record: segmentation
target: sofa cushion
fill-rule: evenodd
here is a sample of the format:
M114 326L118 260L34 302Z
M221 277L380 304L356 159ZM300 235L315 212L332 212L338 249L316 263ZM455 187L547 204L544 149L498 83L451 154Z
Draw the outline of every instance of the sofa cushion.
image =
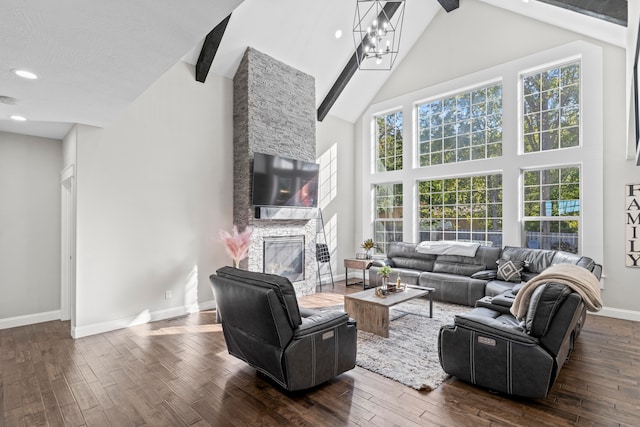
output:
M545 335L556 312L567 297L571 293L571 289L564 285L553 283L547 283L535 289L531 296L527 312L524 321L524 325L526 330L531 336L538 337Z
M419 282L420 286L432 287L434 290L432 294L434 299L451 303L471 306L473 307L478 299L484 297L486 281L458 275L444 273L424 272L420 274Z
M500 280L491 280L486 284L485 291L485 295L493 297L503 293L506 291L511 291L517 284L514 282L508 282Z
M500 259L498 261L497 278L504 281L511 282L521 282L521 272L525 265L525 261L515 260L510 260Z
M497 277L497 270L481 270L471 275L470 277L475 279L484 280L495 280Z
M528 264L524 270L533 273L540 273L551 265L556 251L552 250L523 248L506 246L503 250L501 255L501 259L522 261L528 263Z
M466 276L472 276L473 274L486 269L485 265L467 264L459 263L447 262L436 260L433 268L433 272L438 273L446 273L459 275Z
M423 254L416 252L416 244L403 242L390 242L386 257L391 260L392 267L412 269L423 271L433 271L433 264L436 259L436 255Z
M433 260L429 260L412 258L396 257L391 258L392 267L396 268L400 268L411 269L422 271L432 271L434 266L435 256Z

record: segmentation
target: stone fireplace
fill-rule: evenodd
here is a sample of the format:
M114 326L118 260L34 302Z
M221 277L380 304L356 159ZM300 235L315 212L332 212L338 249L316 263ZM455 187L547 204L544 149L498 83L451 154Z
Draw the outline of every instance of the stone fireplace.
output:
M257 152L312 162L316 162L316 133L315 85L314 78L249 47L245 52L234 79L234 223L241 229L249 226L253 231L248 257L241 265L251 271L270 272L266 266L270 264L282 264L282 259L274 261L268 253L265 259L265 249L282 248L282 241L303 237L295 243L298 248L302 247L302 257L291 262L301 262L301 272L290 277L283 272L275 273L289 277L299 296L315 293L317 265L315 259L316 225L315 215L307 215L304 220L287 208L276 208L284 212L276 216L287 219L256 218L256 212L252 202L252 181L253 154Z

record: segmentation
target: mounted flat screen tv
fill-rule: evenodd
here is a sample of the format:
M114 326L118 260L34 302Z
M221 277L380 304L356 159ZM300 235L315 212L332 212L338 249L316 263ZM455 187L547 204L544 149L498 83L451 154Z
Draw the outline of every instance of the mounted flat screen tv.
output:
M252 201L254 206L317 207L319 164L305 161L260 153L254 153L253 178L253 188Z

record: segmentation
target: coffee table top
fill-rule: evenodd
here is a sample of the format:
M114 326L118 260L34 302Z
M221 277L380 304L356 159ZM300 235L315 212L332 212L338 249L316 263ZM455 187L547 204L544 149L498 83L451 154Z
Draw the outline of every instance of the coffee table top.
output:
M383 306L391 306L416 298L429 294L434 289L415 289L409 288L402 291L394 292L389 294L383 298L377 297L375 294L375 288L351 294L345 294L345 299L352 299L366 302L371 304L375 304Z

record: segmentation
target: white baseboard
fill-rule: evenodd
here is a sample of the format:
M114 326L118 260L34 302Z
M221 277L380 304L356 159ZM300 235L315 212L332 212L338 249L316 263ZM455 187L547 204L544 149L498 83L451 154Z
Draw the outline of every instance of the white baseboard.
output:
M211 300L191 305L172 308L150 312L146 311L138 315L120 319L83 326L75 327L71 327L71 336L74 338L80 338L101 333L109 332L115 330L151 322L161 320L182 316L199 311L215 308L215 301Z
M640 322L640 311L635 311L608 307L604 307L603 309L596 313L589 313L591 314L601 316L608 317L625 320Z
M198 304L198 310L195 311L197 311L212 310L216 308L216 305L215 300L208 300L210 301L205 301Z
M5 329L23 326L33 324L56 320L59 320L61 316L60 310L56 310L52 311L18 316L4 319L0 319L0 329Z

